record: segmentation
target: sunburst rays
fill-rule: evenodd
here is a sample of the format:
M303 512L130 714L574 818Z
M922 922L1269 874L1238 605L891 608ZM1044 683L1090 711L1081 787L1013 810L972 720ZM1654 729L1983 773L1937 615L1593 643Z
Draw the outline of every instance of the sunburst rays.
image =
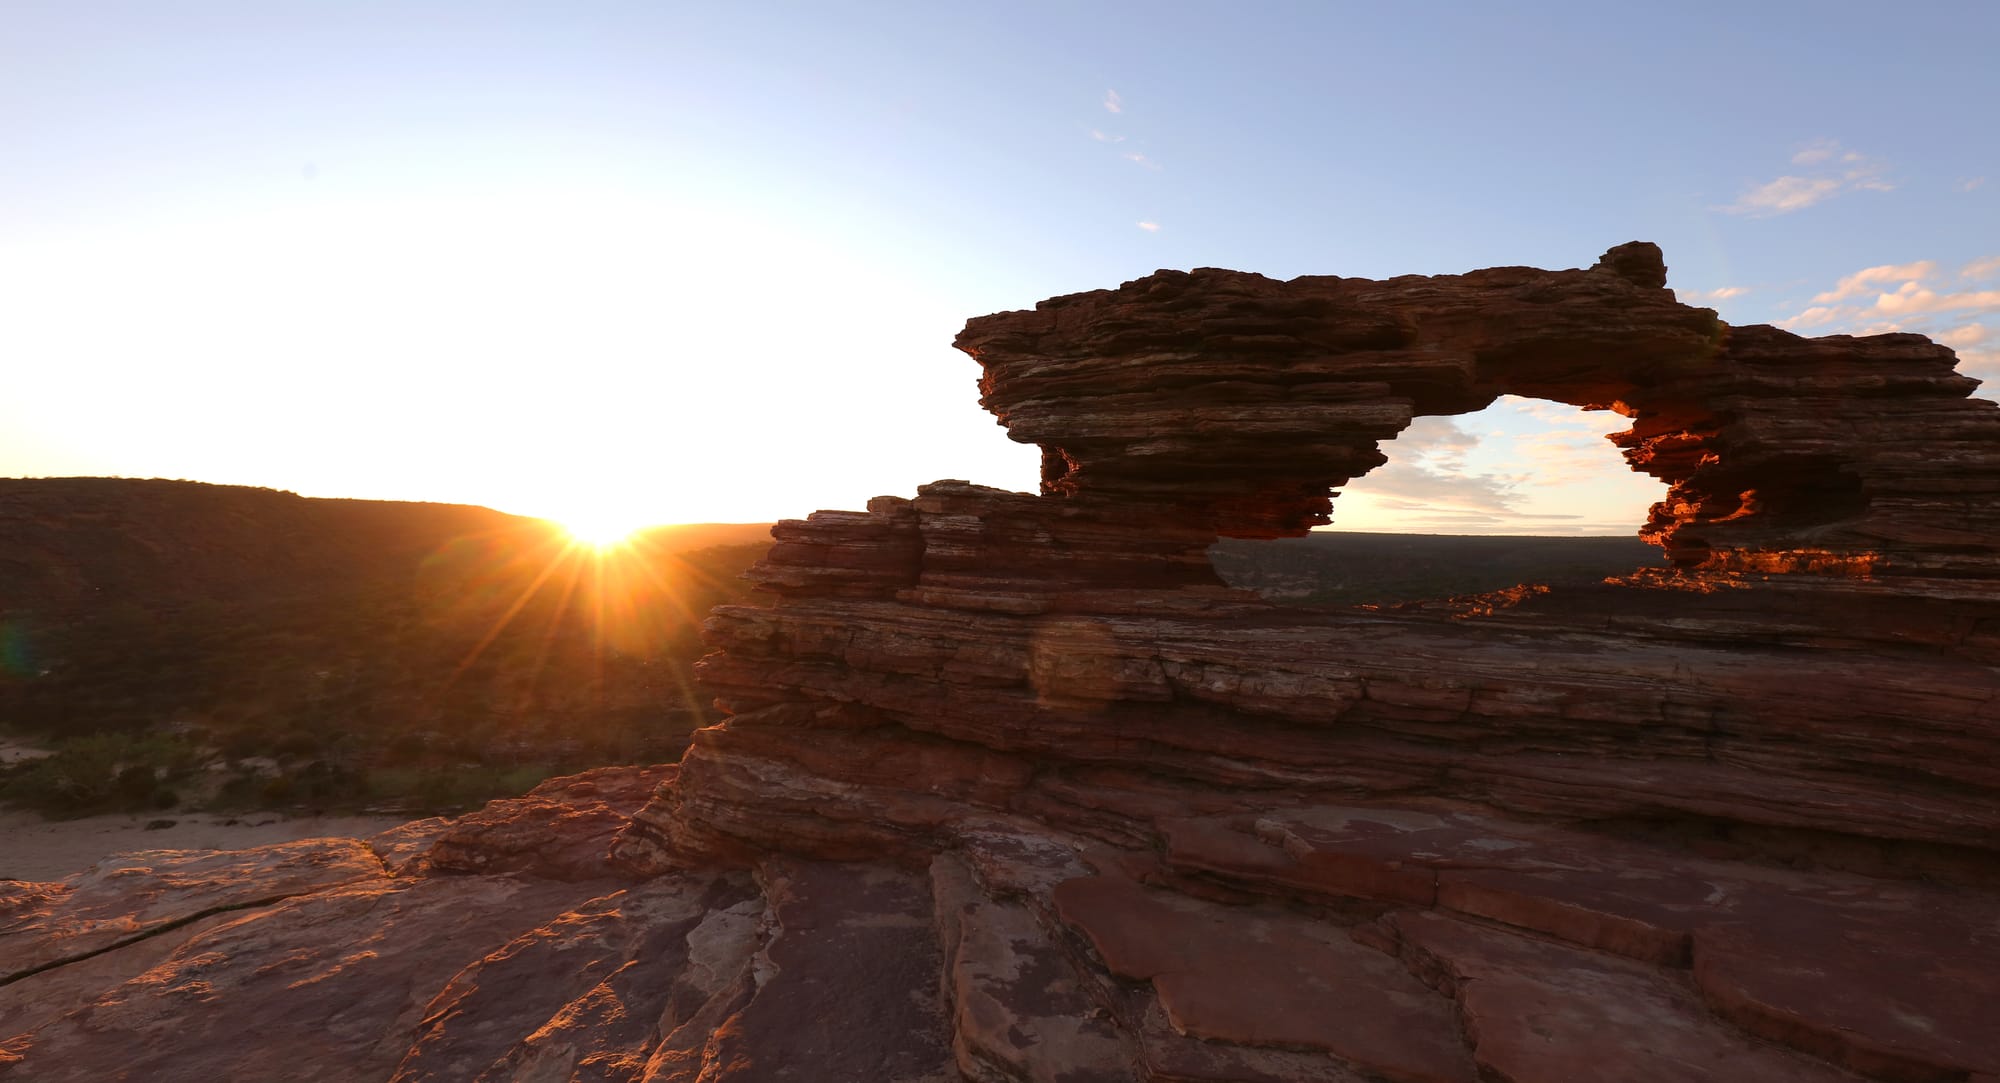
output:
M608 519L594 522L566 521L460 541L476 550L472 575L456 586L460 604L486 608L505 597L505 602L442 683L448 689L466 676L508 631L523 620L539 621L530 671L523 676L530 691L539 686L566 628L581 622L587 626L592 687L602 684L605 660L614 654L649 662L677 638L699 627L712 600L728 593L728 586L643 530ZM702 701L679 658L669 658L657 668L673 685L671 695L685 709L700 714Z

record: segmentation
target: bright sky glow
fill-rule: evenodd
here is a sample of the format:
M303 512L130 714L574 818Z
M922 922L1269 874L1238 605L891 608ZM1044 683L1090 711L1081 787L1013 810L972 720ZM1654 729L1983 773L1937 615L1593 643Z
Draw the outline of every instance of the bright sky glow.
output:
M573 540L599 551L614 549L627 541L641 528L651 524L628 518L622 518L614 511L597 511L585 510L577 515L559 521Z
M325 495L460 501L574 522L757 521L846 506L945 476L1028 490L1038 461L976 406L976 365L948 347L965 318L1175 267L1230 266L1273 275L1443 273L1499 264L1574 267L1631 238L1660 242L1678 292L1738 323L1775 322L1807 334L1909 329L1953 345L1973 375L2000 379L2000 141L1985 137L2000 90L2000 5L1542 5L1525 14L1482 3L1422 11L1399 5L973 5L178 3L13 0L0 46L0 474L188 477ZM1540 403L1505 403L1476 417L1423 420L1336 503L1339 526L1456 532L1627 533L1661 491L1598 437L1622 421Z

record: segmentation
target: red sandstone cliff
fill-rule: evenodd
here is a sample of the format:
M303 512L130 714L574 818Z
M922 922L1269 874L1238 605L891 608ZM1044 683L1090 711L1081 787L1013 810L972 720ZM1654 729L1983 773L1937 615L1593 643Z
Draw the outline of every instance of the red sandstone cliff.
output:
M19 952L0 999L20 1034L0 1045L26 1079L101 1078L109 1065L164 1079L285 1071L290 1078L722 1080L1990 1080L2000 1076L2000 755L2000 407L1973 398L1949 351L1911 335L1806 340L1769 328L1731 328L1672 299L1657 248L1634 243L1582 271L1510 269L1383 281L1173 272L972 322L961 337L1009 434L1044 447L1044 493L1013 495L955 481L782 525L758 577L776 604L717 609L701 678L731 713L660 780L618 773L551 786L519 804L316 856L317 882L283 854L214 887L169 856L11 892L0 951ZM1303 532L1414 416L1475 410L1504 392L1614 408L1634 421L1615 442L1672 488L1646 529L1681 569L1618 584L1384 612L1281 610L1218 582L1203 553L1214 538ZM261 877L275 886L247 903L232 884Z

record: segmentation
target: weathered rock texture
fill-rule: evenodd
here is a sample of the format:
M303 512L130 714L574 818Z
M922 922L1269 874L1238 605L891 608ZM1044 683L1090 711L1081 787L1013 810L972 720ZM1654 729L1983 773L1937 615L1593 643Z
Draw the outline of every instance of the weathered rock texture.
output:
M713 1080L1819 1080L1974 1081L2000 1077L2000 566L2000 410L1969 395L1948 351L1913 336L1804 340L1770 328L1731 328L1671 298L1657 249L1627 244L1587 271L1508 269L1384 282L1175 272L972 322L959 342L983 364L985 402L1048 463L1038 497L951 482L782 525L757 578L777 604L717 610L702 678L733 717L700 733L676 772L590 776L370 847L399 873L329 843L322 884L280 854L234 859L275 886L230 892L159 871L216 858L157 859L135 879L130 922L99 901L108 872L14 889L0 950L30 949L0 977L0 1048L28 1078L286 1078ZM1413 416L1475 410L1504 392L1614 408L1634 421L1614 442L1673 488L1645 529L1679 567L1610 584L1379 610L1285 610L1219 583L1203 555L1213 539L1301 533Z
M1720 569L1874 571L1876 575L1992 575L2000 489L1992 405L1966 400L1976 381L1955 373L1953 352L1916 335L1806 339L1766 326L1734 328L1673 298L1657 247L1637 242L1611 250L1592 270L1489 269L1458 276L1369 280L1311 276L1283 282L1231 271L1162 272L1113 290L1074 295L970 322L957 344L984 365L983 400L1016 439L1043 447L1045 493L1121 505L1164 504L1176 524L1199 523L1228 536L1286 535L1328 520L1328 492L1385 461L1378 447L1420 416L1471 413L1506 393L1621 413L1633 428L1612 438L1634 468L1671 486L1645 528L1678 562Z

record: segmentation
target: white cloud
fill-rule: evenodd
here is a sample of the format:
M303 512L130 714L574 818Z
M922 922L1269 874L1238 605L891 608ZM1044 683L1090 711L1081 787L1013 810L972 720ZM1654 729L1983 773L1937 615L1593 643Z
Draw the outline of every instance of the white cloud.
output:
M1144 153L1136 151L1128 151L1123 154L1124 158L1148 169L1157 170L1161 168L1159 164Z
M1513 443L1514 453L1520 456L1538 484L1557 485L1586 481L1599 475L1618 462L1616 451L1605 442L1601 424L1585 429L1561 429L1515 437Z
M1894 189L1894 184L1882 177L1885 165L1856 151L1843 149L1837 141L1822 139L1792 155L1792 164L1809 168L1811 172L1797 175L1787 174L1751 188L1731 204L1719 209L1732 213L1763 217L1790 213L1807 208L1843 192L1852 190L1889 191Z
M1121 96L1114 90L1107 90L1103 103L1104 108L1111 113L1118 114L1123 112Z
M1112 143L1119 143L1125 141L1125 137L1121 135L1116 135L1108 134L1100 130L1092 129L1090 135L1092 139L1099 142Z
M1830 304L1863 294L1883 283L1919 280L1934 274L1937 266L1934 261L1923 260L1901 265L1882 265L1866 268L1840 279L1834 290L1815 295L1814 304Z
M1943 294L1915 283L1906 283L1895 292L1879 294L1874 303L1866 306L1813 306L1794 316L1777 322L1777 326L1789 329L1843 324L1850 328L1866 328L1840 332L1858 334L1903 330L1923 331L1906 323L1913 318L1951 313L1977 315L2000 310L2000 290L1969 291Z
M1993 399L1996 388L2000 388L2000 349L1982 350L1959 350L1958 372L1982 380L1985 388L1975 393L1984 398Z
M2000 256L1992 256L1970 262L1959 271L1960 278L1980 279L1992 276L2000 272Z
M1485 517L1512 513L1516 500L1515 479L1493 474L1467 473L1466 455L1479 445L1479 436L1462 428L1454 417L1421 417L1381 448L1390 461L1366 474L1366 491L1373 497L1405 510L1421 508L1434 516L1456 514Z
M1986 340L1989 334L1988 330L1980 324L1972 323L1948 330L1936 336L1936 341L1955 350L1966 350Z
M1864 314L1911 315L1961 311L1980 312L2000 310L2000 289L1941 294L1913 283L1906 283L1894 293L1886 293L1878 296L1875 305Z
M1417 455L1429 459L1457 459L1479 443L1479 436L1464 429L1455 416L1427 416L1414 419L1410 425L1394 439L1397 452L1406 455Z
M1956 182L1955 189L1960 192L1971 192L1984 184L1987 178L1981 175L1980 177L1964 178Z
M1676 296L1684 302L1695 302L1706 301L1710 302L1730 300L1750 292L1750 287L1726 286L1707 291L1675 289Z
M1390 461L1343 487L1336 508L1336 523L1349 528L1481 533L1628 534L1664 488L1651 478L1628 471L1603 433L1625 427L1625 419L1607 411L1584 411L1554 402L1506 396L1478 414L1454 417L1423 417L1380 448Z
M1935 260L1873 267L1842 278L1835 288L1814 298L1821 302L1777 324L1791 330L1811 329L1810 334L1843 333L1861 336L1899 331L1923 334L1958 353L1958 371L1982 380L1990 388L2000 387L2000 349L1993 348L1991 331L1975 318L2000 313L2000 288L1952 289L1952 283L1983 279L2000 272L2000 256L1979 259L1964 266L1954 278L1940 273ZM1859 296L1892 283L1895 288L1875 294L1871 302L1859 303Z
M1393 458L1389 462L1365 474L1366 491L1378 500L1405 502L1406 511L1419 507L1432 513L1467 513L1489 516L1507 515L1513 512L1517 497L1513 480L1496 475L1451 473L1416 462ZM1387 447L1387 452L1393 456L1396 449Z
M1157 233L1161 228L1158 222L1147 220L1142 220L1136 223L1138 229L1151 233Z
M1588 411L1548 400L1508 398L1502 402L1511 402L1515 410L1535 419L1537 423L1552 428L1581 430L1599 436L1627 424L1626 418L1610 410Z
M1782 176L1746 193L1726 209L1735 213L1769 216L1805 209L1837 193L1842 185L1837 179Z
M1841 315L1839 310L1829 306L1813 306L1792 317L1777 322L1776 326L1786 329L1815 326L1829 322Z

